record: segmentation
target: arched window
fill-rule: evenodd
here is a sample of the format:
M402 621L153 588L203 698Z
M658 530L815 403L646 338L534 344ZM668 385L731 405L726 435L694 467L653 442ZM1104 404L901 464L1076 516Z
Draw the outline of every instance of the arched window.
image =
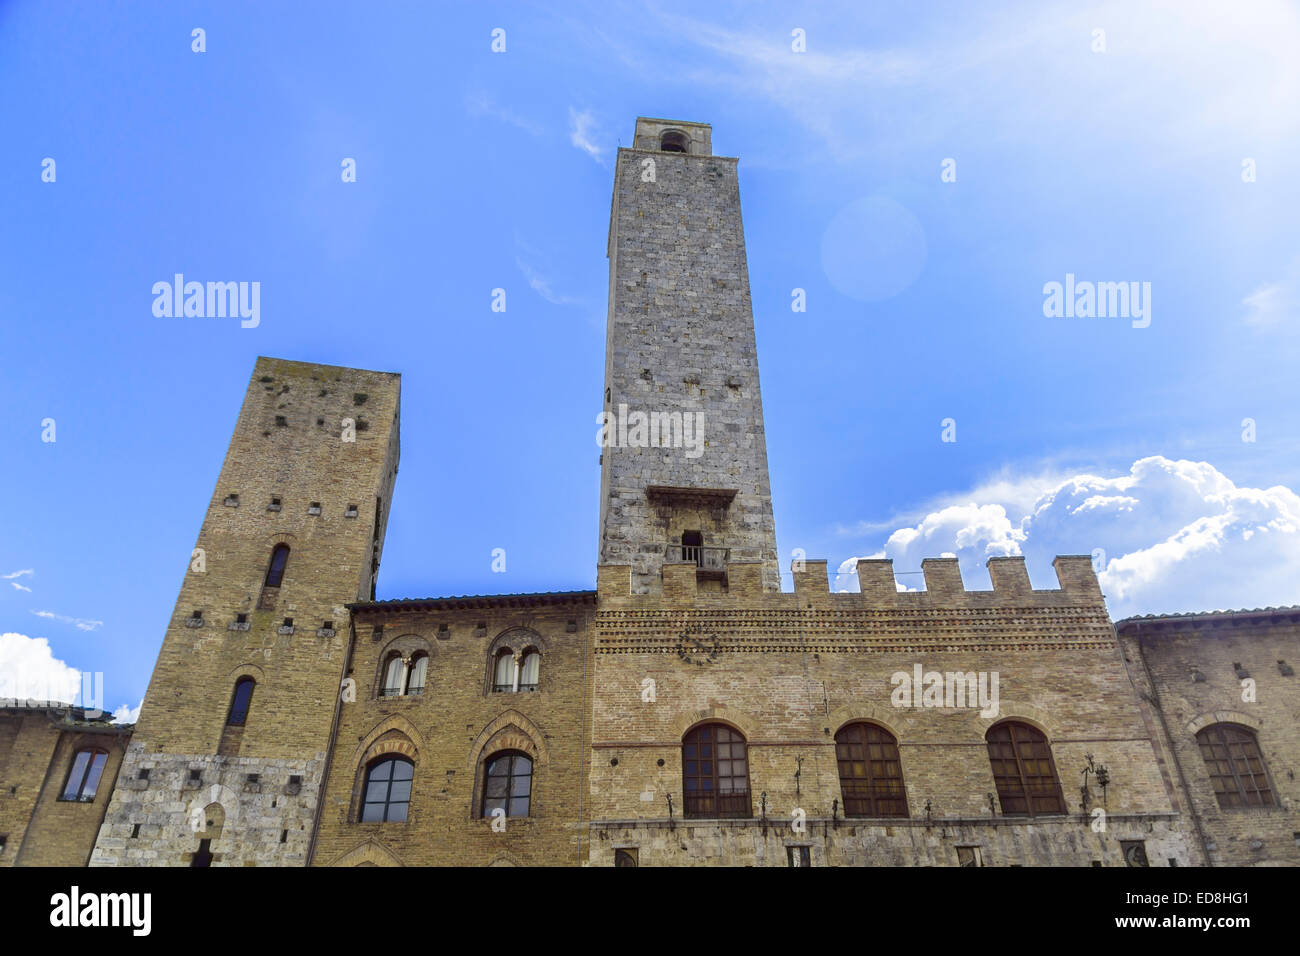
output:
M525 651L521 664L518 690L523 691L536 691L538 687L541 654L535 649L531 648Z
M236 682L228 715L227 724L231 726L243 726L246 721L255 684L253 677L242 677Z
M845 817L909 817L897 741L889 732L876 725L864 722L846 725L835 735L836 753Z
M491 817L495 810L502 809L507 817L525 817L529 815L531 792L532 760L522 752L506 751L493 755L485 764L481 813L482 817Z
M381 688L381 696L398 696L402 694L404 673L405 669L403 660L400 654L394 653L389 656L385 665L383 684Z
M275 546L272 552L265 581L265 587L272 588L277 588L281 586L282 579L290 550L288 545L282 543Z
M674 130L670 130L663 133L660 140L660 149L663 151L684 153L688 152L689 141L685 134L679 131Z
M1268 773L1253 730L1243 725L1228 723L1209 725L1197 733L1196 738L1207 767L1220 808L1275 806L1276 802Z
M986 735L990 760L1003 815L1027 815L1064 814L1066 808L1047 739L1043 733L1028 724L1011 721L995 725Z
M67 801L89 802L94 800L99 782L107 760L107 753L101 750L91 749L83 749L76 752L60 799Z
M749 818L752 814L747 765L747 751L745 739L739 732L724 724L704 724L690 731L683 740L683 783L684 793L683 812L686 817L721 818Z
M401 757L383 757L371 764L368 768L360 818L361 822L406 822L408 815L413 775L413 762Z
M428 655L422 653L414 656L411 662L407 678L406 693L410 695L422 695L426 685L428 661Z
M504 648L497 653L494 663L493 680L493 692L512 692L514 688L515 669L512 651L508 648Z

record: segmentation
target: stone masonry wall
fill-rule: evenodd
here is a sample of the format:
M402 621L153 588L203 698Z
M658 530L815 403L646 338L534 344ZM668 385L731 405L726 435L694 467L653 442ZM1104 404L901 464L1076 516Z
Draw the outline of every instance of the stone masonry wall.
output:
M176 555L189 563L93 861L101 866L132 861L177 865L193 856L200 836L192 829L195 794L185 791L191 768L199 768L204 787L217 787L224 816L219 863L304 864L319 791L346 658L349 602L371 596L397 467L400 378L393 374L259 358L193 553ZM244 727L226 727L233 690L241 676L257 681ZM263 590L272 549L283 542L291 548L280 588ZM302 776L293 795L282 792L289 776Z
M699 153L663 153L655 148L620 149L617 159L610 236L610 292L604 410L624 423L635 413L679 413L703 416L701 453L693 458L686 447L607 447L603 450L600 563L630 564L638 594L660 589L659 572L669 541L680 542L682 530L702 530L705 546L730 547L732 560L761 562L764 587L780 590L750 290L735 159ZM736 490L731 503L683 511L647 498L648 486ZM652 131L671 124L641 119L637 128L637 146L653 141ZM679 124L694 132L692 149L708 148L701 124Z

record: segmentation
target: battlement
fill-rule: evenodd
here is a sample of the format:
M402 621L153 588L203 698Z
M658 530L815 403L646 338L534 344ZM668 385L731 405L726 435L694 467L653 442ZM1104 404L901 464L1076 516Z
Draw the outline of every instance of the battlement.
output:
M598 567L598 591L601 604L618 603L657 605L711 605L739 603L789 609L903 609L1048 607L1089 606L1104 608L1104 599L1089 555L1058 555L1053 562L1060 588L1033 589L1022 556L990 558L987 563L993 585L992 590L966 590L956 558L925 559L922 566L926 587L925 591L899 591L890 559L862 559L857 564L860 593L832 593L826 560L793 561L794 593L763 590L760 562L733 562L728 566L724 588L703 587L694 562L668 562L663 565L662 595L633 595L631 565L606 564Z

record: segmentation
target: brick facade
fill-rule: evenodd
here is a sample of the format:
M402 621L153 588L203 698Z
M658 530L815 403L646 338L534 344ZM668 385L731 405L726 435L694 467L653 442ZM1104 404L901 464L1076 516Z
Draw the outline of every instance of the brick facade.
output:
M81 866L87 863L119 773L131 728L112 725L108 714L87 715L85 711L60 704L39 704L34 702L0 701L0 837L4 837L4 847L0 854L0 866ZM78 752L102 752L107 756L92 800L62 800Z
M1130 618L1115 625L1134 678L1139 702L1148 710L1163 740L1165 758L1184 796L1184 805L1213 865L1300 865L1300 789L1295 776L1300 764L1300 678L1293 673L1300 654L1300 607L1261 610ZM1216 796L1207 763L1196 734L1221 723L1246 728L1255 738L1273 798L1269 805L1224 808Z
M590 651L595 592L371 603L352 608L356 634L348 675L355 681L355 698L342 705L313 861L320 866L362 861L433 865L575 865L584 858L582 821L585 815L592 663ZM403 822L360 822L360 798L368 765L387 754L403 754L415 764L409 817ZM505 751L523 752L533 762L529 814L506 818L497 824L482 815L485 762ZM396 653L430 655L423 693L383 696L384 664ZM504 651L512 660L531 648L541 653L536 690L493 690L494 659Z
M738 863L786 865L785 846L811 846L813 864L957 864L957 847L979 847L985 864L1122 865L1124 841L1143 841L1152 861L1198 862L1157 768L1152 737L1139 710L1088 557L1057 558L1060 590L1030 591L1022 559L995 559L994 591L965 592L954 560L926 562L927 591L907 593L865 586L892 573L885 562L861 562L862 594L830 594L825 562L807 562L792 594L762 592L756 568L733 568L726 591L692 591L693 566L673 603L603 583L596 623L591 863L611 863L614 848L636 846L641 864ZM755 819L736 822L683 820L683 736L695 725L719 722L743 733L749 747L749 788ZM835 734L859 720L884 728L897 740L909 815L903 820L847 820L837 767ZM1024 721L1047 735L1067 812L1033 819L1008 817L999 804L985 734L1006 718ZM987 714L972 706L901 706L893 700L894 674L913 674L918 664L924 672L998 675L997 707ZM1110 772L1106 793L1093 780L1087 809L1082 805L1081 776L1090 756ZM607 580L622 585L626 574L605 568ZM1104 828L1090 811L1105 809Z

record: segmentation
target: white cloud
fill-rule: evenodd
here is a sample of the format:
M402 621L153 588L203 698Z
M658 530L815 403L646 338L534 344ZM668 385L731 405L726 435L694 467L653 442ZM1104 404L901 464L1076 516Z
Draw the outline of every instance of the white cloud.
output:
M548 278L539 272L521 258L517 257L515 262L528 281L531 288L549 302L559 305L573 304L579 301L578 299L558 294L554 291Z
M14 632L0 634L0 698L9 698L76 703L82 686L82 680L80 672L54 656L47 639L30 637Z
M133 724L138 721L139 714L143 701L141 700L134 708L123 705L114 710L112 715L114 723L123 724Z
M1300 602L1300 496L1286 487L1257 488L1239 487L1210 464L1153 456L1135 461L1127 474L1110 477L1080 474L1042 483L1032 506L1016 505L1011 494L998 500L999 489L1023 491L1024 484L1004 479L966 494L967 504L936 507L913 524L898 528L885 537L884 550L899 572L919 569L921 559L950 553L958 557L967 583L985 581L983 567L990 556L1025 554L1037 587L1054 587L1054 581L1041 579L1056 554L1090 554L1100 548L1105 567L1099 576L1112 616L1280 605ZM851 566L847 562L839 567L842 577Z
M30 612L39 617L64 623L72 624L80 630L87 631L93 631L102 626L104 622L97 620L75 618L43 610L35 610Z
M1020 6L993 14L977 5L955 9L932 29L921 23L895 43L872 22L879 13L867 8L809 16L806 53L793 53L788 29L741 30L651 8L664 32L691 42L713 58L685 55L671 69L661 62L639 66L675 75L695 87L721 88L768 100L820 138L837 158L845 161L874 148L893 150L962 136L964 122L977 123L982 136L1054 135L1059 128L1077 130L1081 116L1104 117L1103 135L1177 144L1184 151L1208 152L1226 140L1267 141L1295 133L1300 116L1292 107L1300 93L1300 61L1293 55L1300 38L1300 15L1287 0L1261 0L1237 6L1229 17L1215 0L1134 4L1127 0L1110 0L1084 8L1061 3ZM1106 28L1107 53L1091 53L1092 29Z
M544 132L543 126L539 123L498 104L486 92L467 93L465 104L467 111L473 116L488 116L517 127L535 136L541 136Z
M585 110L580 113L570 106L569 111L571 143L597 161L603 163L603 157L605 150L594 142L593 137L597 124L593 114L589 110Z
M6 580L14 589L26 592L31 593L32 589L13 579L25 576L32 576L35 572L31 569L24 569L7 574L0 575L0 580Z
M1241 300L1245 311L1244 320L1247 324L1260 329L1275 328L1290 319L1293 326L1294 320L1300 317L1300 258L1292 264L1287 276L1279 280L1261 285Z

